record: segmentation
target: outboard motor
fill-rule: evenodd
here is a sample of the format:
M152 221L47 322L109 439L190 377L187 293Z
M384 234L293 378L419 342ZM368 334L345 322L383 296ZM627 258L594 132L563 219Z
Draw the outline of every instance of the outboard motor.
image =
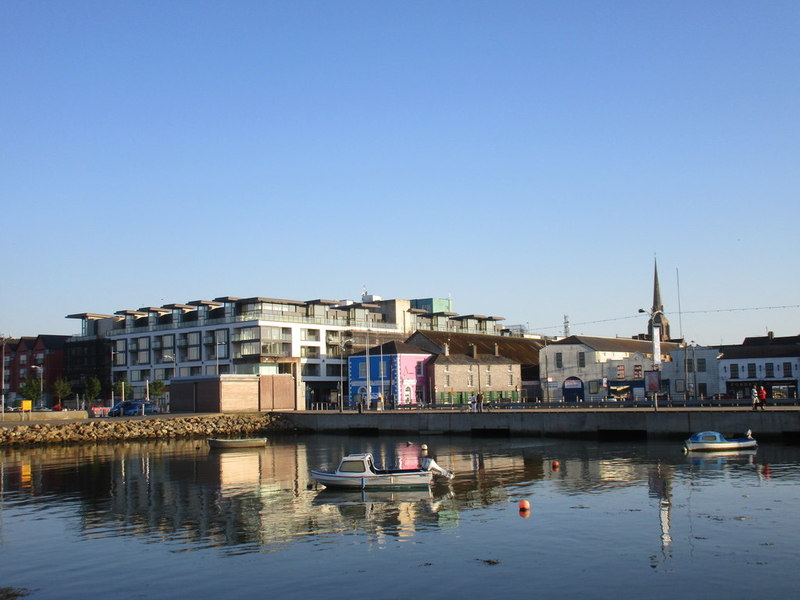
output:
M451 479L455 476L453 472L440 466L432 457L426 457L421 461L421 465L424 470L432 471L437 474L447 478L447 479Z

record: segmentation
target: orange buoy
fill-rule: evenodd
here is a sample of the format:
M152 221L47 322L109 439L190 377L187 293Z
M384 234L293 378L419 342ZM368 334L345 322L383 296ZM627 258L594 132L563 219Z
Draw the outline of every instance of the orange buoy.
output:
M555 460L553 461L552 462L552 469L555 471L559 470L560 466L560 465L559 461Z
M520 509L519 512L519 516L522 518L526 518L526 519L530 517L531 512L530 510L526 510Z
M521 500L518 505L520 511L529 511L530 509L530 504L528 500Z

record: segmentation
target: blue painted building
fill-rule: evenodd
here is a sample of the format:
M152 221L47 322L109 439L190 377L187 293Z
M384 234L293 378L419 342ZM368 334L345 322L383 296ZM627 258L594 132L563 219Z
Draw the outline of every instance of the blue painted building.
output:
M426 396L426 363L432 358L432 354L409 344L392 341L353 355L349 357L348 404L353 407L360 401L367 403L370 408L376 407L379 396L384 400L384 407L390 408L400 405L414 403Z

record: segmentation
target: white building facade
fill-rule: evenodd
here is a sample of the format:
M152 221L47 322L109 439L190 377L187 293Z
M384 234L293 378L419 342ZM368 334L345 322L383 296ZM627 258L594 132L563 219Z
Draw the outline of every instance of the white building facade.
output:
M145 397L147 382L159 380L168 383L174 379L222 374L255 375L290 374L295 377L297 410L327 403L337 403L347 385L347 356L361 348L393 340L402 340L417 328L443 329L457 332L469 326L491 334L498 332L496 316L475 320L460 319L452 312L430 312L417 306L451 306L448 300L384 300L379 297L365 295L360 302L322 300L300 301L259 297L245 298L227 297L121 311L108 315L85 313L69 316L83 320L83 335L88 338L100 334L111 342L111 368L113 381L126 380L137 398Z
M658 371L662 372L660 392L664 392L669 384L663 366L671 361L670 354L678 344L661 342L659 360L653 361L653 345L651 341L622 338L606 338L586 336L571 336L548 344L540 350L539 364L545 402L563 402L614 399L624 400L644 398L646 391L645 383L647 372Z

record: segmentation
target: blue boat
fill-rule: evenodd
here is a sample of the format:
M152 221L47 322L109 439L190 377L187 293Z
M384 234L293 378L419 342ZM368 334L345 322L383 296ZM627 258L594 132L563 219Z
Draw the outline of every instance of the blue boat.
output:
M712 431L706 431L693 434L690 438L685 441L684 446L686 451L726 451L748 449L756 448L757 444L756 439L752 437L752 433L749 429L743 438L727 438L718 432Z

